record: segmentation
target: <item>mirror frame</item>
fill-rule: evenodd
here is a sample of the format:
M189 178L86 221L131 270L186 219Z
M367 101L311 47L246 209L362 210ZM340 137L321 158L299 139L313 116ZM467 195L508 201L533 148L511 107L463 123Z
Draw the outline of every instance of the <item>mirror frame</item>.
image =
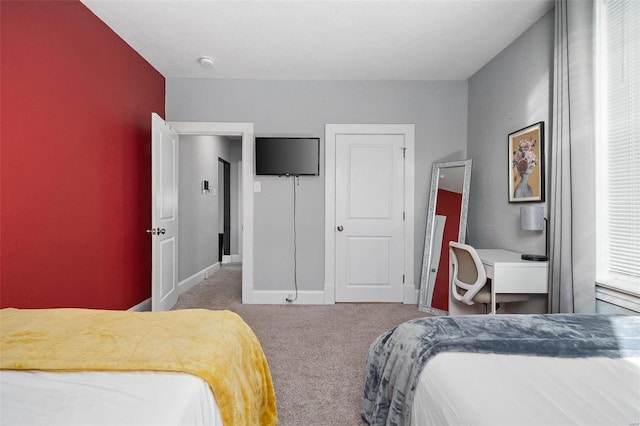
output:
M434 163L432 172L430 200L428 208L424 250L418 306L419 311L432 313L438 315L448 315L448 312L429 306L427 303L429 272L431 269L431 251L433 239L433 231L440 171L449 168L464 166L464 176L462 192L462 201L458 237L458 242L465 243L468 210L469 192L471 176L472 159L439 163Z

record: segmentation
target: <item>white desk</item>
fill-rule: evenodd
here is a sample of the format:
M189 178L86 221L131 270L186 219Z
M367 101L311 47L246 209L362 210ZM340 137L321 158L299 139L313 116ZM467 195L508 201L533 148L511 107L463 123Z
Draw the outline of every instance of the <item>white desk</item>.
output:
M521 259L521 253L500 249L476 249L480 257L488 277L492 280L492 299L491 314L496 312L495 300L496 293L540 294L548 294L548 262L528 261ZM450 288L449 309L450 315L469 313L469 310L451 296Z

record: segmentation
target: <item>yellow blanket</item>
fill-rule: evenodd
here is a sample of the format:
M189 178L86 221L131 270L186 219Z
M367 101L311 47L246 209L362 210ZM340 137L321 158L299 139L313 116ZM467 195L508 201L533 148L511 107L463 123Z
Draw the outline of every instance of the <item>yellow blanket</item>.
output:
M268 365L260 343L250 327L236 314L229 311L187 310L163 312L142 312L71 309L22 310L9 308L0 310L0 368L59 371L162 371L183 372L198 376L207 381L213 391L224 424L229 426L248 425L260 425L269 426L277 424L277 413L274 390Z

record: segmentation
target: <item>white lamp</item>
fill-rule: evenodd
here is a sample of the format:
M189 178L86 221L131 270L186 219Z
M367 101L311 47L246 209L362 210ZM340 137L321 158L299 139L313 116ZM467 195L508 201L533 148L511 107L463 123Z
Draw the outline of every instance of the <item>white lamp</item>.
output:
M520 208L521 226L522 230L540 231L545 230L545 255L527 254L522 254L521 257L523 260L542 261L548 261L548 242L547 238L546 225L547 220L544 216L544 210L543 206L525 206Z

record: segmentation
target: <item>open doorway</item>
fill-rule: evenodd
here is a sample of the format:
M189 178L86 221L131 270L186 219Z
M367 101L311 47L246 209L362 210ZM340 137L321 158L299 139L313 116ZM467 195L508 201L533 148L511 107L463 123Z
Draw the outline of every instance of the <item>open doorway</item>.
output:
M231 262L232 253L237 259L237 226L231 227L231 211L236 212L238 207L237 199L237 184L233 186L236 194L232 194L231 183L237 176L231 176L231 165L237 165L242 159L241 144L223 135L200 135L184 134L179 136L178 149L179 164L178 171L178 209L180 213L178 222L178 277L179 287L184 286L186 282L199 281L199 274L203 271L205 277L219 269L222 264Z
M254 146L253 124L249 123L178 122L169 122L173 129L182 137L187 135L210 136L218 136L225 137L237 151L238 159L234 161L228 161L229 165L229 189L225 191L215 198L220 198L223 205L224 193L228 193L229 220L225 221L229 228L229 247L230 261L237 262L242 262L242 295L243 303L252 303L253 299L253 177L253 154ZM194 284L202 280L217 268L213 267L198 271L185 282L180 282L180 292L185 291ZM214 252L218 251L218 236L214 235ZM217 183L211 187L218 189L218 174L216 169L214 178ZM215 263L219 267L220 263L216 252ZM214 157L217 170L219 156ZM237 230L234 244L234 226ZM233 209L234 201L237 206L236 212Z

